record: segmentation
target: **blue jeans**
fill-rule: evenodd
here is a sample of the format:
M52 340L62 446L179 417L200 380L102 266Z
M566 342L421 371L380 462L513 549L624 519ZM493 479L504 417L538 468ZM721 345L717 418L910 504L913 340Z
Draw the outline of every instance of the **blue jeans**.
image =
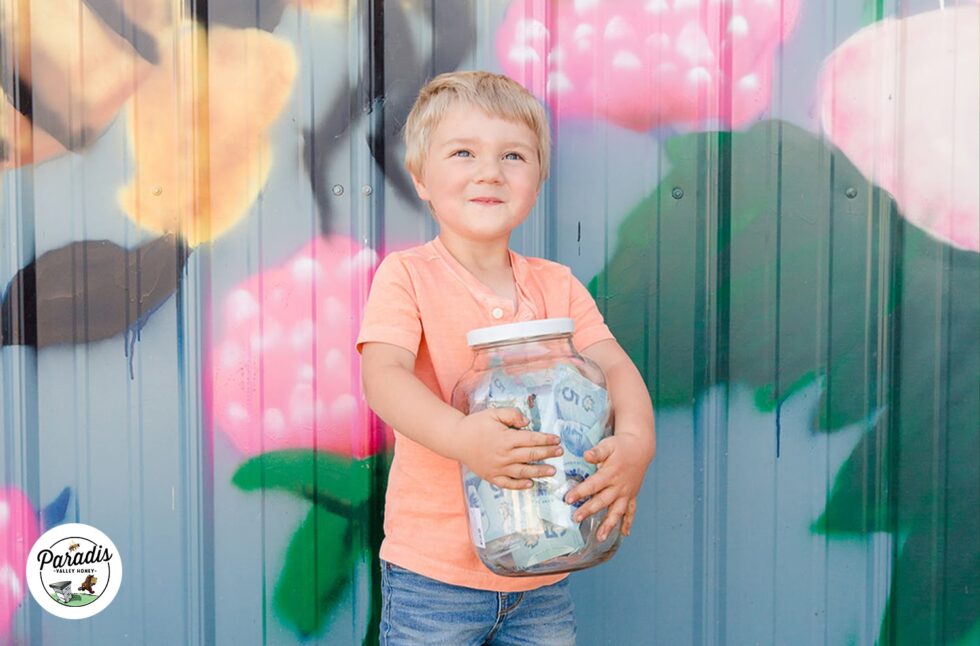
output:
M555 584L526 592L502 593L467 588L436 581L382 560L382 615L380 629L382 646L574 646L576 637L574 610L567 578Z

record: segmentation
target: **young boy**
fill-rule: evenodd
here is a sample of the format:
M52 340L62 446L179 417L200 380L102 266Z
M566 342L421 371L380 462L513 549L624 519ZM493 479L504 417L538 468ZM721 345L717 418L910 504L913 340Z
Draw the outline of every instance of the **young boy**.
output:
M405 125L406 164L420 198L427 202L439 226L439 236L427 244L386 256L375 275L356 347L362 355L363 388L370 407L396 431L395 453L389 477L381 555L383 599L382 644L435 645L527 644L564 646L575 643L575 624L566 575L511 578L494 575L477 558L468 532L459 463L502 488L530 488L532 478L553 475L553 467L535 463L561 454L557 436L519 429L529 422L515 408L489 409L466 416L449 405L452 389L473 360L465 332L478 327L552 317L574 318L574 346L603 369L615 416L614 436L604 440L584 456L601 469L566 495L569 502L592 496L576 513L576 521L608 507L598 538L603 539L622 522L622 533L628 536L643 475L654 454L654 422L651 400L639 372L609 332L591 296L566 266L541 259L522 257L509 249L509 234L527 218L549 169L550 131L544 109L523 87L506 77L481 71L441 74L422 89Z

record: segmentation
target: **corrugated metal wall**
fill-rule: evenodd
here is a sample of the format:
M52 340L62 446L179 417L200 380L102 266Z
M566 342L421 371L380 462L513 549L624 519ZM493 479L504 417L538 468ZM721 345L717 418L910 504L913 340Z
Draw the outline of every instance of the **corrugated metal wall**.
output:
M980 8L972 1L662 0L363 1L309 0L0 0L0 287L3 291L0 363L0 643L375 643L379 609L376 572L387 447L386 432L364 407L353 343L373 268L384 253L430 240L437 230L402 169L399 131L420 84L442 70L482 68L506 72L548 103L555 141L552 175L534 212L512 239L515 250L564 262L590 287L614 332L645 375L657 408L658 453L645 485L633 534L610 564L572 576L582 644L980 644L980 90ZM113 605L92 619L68 622L47 614L24 593L24 544L61 521L93 524L114 540L125 563L125 581Z

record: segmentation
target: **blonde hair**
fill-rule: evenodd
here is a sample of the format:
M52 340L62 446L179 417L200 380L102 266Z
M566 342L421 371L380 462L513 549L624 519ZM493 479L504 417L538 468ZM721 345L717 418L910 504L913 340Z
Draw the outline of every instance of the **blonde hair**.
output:
M403 133L406 146L405 165L409 172L416 176L422 176L423 160L428 151L431 134L451 107L460 103L468 103L491 116L526 125L537 137L538 156L541 184L548 177L550 162L550 133L546 114L541 104L521 85L504 75L481 71L460 71L441 74L430 81L422 88L407 118Z

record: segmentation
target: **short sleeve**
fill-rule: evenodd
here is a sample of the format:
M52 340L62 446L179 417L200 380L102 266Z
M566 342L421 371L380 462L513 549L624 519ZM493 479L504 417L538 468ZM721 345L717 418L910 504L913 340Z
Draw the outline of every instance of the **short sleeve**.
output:
M404 348L417 355L422 333L420 316L411 274L398 253L387 255L375 273L364 310L359 333L356 343L356 349L359 354L364 343L373 342L384 342Z
M593 298L586 288L574 275L570 273L570 297L569 316L573 319L575 327L573 338L573 343L576 349L580 352L592 344L607 339L615 339L607 326Z

